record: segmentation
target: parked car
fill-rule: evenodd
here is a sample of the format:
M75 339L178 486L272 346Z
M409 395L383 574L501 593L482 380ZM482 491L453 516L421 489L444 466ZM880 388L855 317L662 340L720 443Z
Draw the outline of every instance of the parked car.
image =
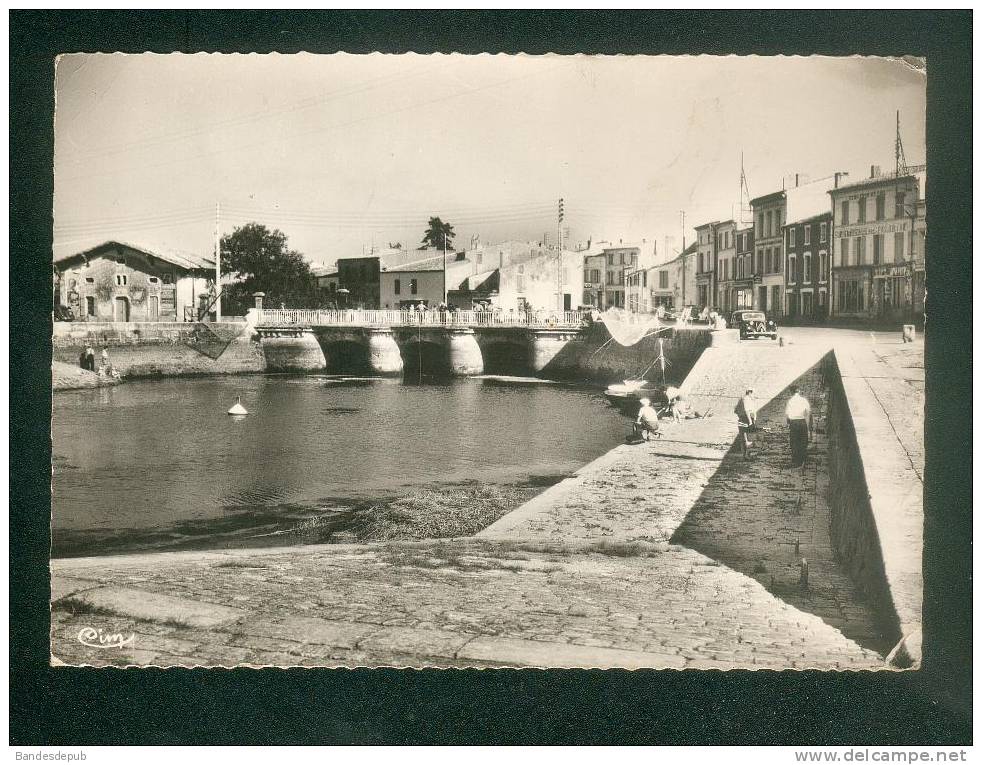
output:
M60 305L53 310L53 317L54 321L74 321L75 319L73 312L68 306Z
M763 311L751 310L739 310L732 313L730 327L739 329L741 339L765 337L776 339L777 335L777 328L774 321L768 319Z

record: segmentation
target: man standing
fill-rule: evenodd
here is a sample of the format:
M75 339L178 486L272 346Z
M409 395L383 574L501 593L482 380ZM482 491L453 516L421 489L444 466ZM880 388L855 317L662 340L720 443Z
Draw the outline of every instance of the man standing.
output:
M753 396L754 392L753 388L748 388L743 395L738 401L734 411L738 418L738 422L743 456L747 459L749 447L753 444L749 437L749 433L755 429L757 409L755 400Z
M803 467L807 453L807 446L810 438L811 420L811 411L809 401L801 394L799 386L793 386L792 395L786 406L786 417L789 427L789 434L791 454L791 462L792 468Z

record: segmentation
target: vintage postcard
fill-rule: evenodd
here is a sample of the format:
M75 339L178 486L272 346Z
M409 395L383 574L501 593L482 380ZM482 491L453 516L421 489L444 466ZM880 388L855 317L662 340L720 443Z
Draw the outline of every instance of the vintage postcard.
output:
M926 190L926 62L918 58L677 56L70 54L57 59L54 178L52 411L51 662L88 666L465 667L890 670L917 667L921 658Z

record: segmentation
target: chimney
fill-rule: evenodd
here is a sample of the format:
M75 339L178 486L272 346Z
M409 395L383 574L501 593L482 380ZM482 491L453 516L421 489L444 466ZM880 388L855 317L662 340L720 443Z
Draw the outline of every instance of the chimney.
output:
M876 178L880 177L881 173L881 167L878 165L871 165L870 170L870 178Z

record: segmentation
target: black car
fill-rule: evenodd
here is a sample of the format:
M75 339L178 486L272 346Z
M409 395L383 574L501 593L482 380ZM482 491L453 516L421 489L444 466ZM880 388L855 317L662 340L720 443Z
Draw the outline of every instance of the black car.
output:
M755 310L738 310L733 313L729 327L739 329L741 339L764 337L776 339L777 335L777 328L774 320L768 320L764 312Z

